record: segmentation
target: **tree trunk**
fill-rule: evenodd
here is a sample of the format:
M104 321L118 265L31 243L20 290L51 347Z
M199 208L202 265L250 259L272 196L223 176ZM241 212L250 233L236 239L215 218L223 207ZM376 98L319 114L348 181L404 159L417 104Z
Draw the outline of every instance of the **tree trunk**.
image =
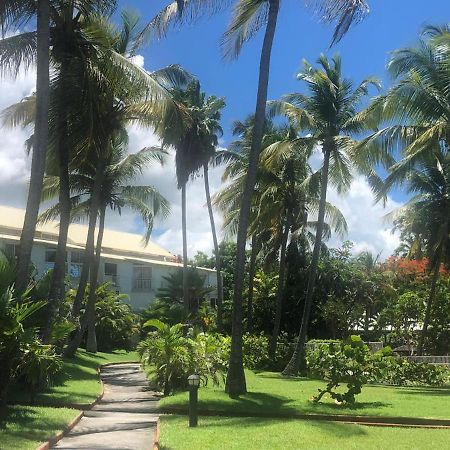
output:
M290 227L287 223L283 231L280 254L279 269L279 276L276 299L276 312L274 320L274 326L272 335L269 347L269 357L272 361L275 359L276 353L278 336L280 331L282 311L282 306L285 282L286 256L286 250Z
M291 359L283 372L283 375L294 375L298 373L301 363L304 358L304 351L305 347L310 314L311 310L316 278L322 240L325 213L328 182L329 166L332 142L330 141L324 141L324 160L321 177L321 192L318 217L318 221L314 246L309 273L307 289L303 313L301 326L297 342Z
M86 266L88 264L86 280L81 288L81 278L73 308L73 313L74 317L78 317L82 304L89 273L89 268L94 266L95 254L95 230L97 218L101 203L101 194L103 179L103 166L99 163L96 168L96 172L93 189L91 196L89 227L83 265L82 276ZM88 315L86 306L86 310L77 332L72 340L65 349L64 354L67 357L73 357L76 351L80 345L87 328L88 323L87 318ZM79 301L75 316L75 302Z
M58 133L60 138L58 144L59 176L59 190L60 222L58 240L55 262L52 277L49 294L49 311L46 326L43 335L44 342L48 342L50 337L54 320L60 304L63 300L65 295L64 280L67 272L66 267L66 251L68 234L70 223L71 207L69 165L70 152L67 146L67 138L68 130L66 114L66 105L61 92L59 102L59 119L60 121ZM63 61L61 65L60 74L62 80L61 91L65 90L64 89L64 82L67 72L67 62Z
M101 166L98 164L97 173L94 183L92 198L92 204L89 213L89 221L82 269L76 295L72 309L72 316L75 318L79 317L81 307L84 299L85 293L89 278L90 269L94 258L95 248L95 230L97 221L98 207L100 201L102 178L98 172L102 170ZM94 201L94 196L98 197ZM97 206L95 208L94 202Z
M86 350L93 353L97 353L97 344L95 328L96 316L95 306L96 302L96 291L98 284L98 276L101 258L101 250L104 231L106 206L102 206L100 214L99 227L95 258L91 273L89 295L86 310L87 332L87 337Z
M262 49L260 63L258 89L255 114L252 143L250 151L248 169L241 203L237 239L237 249L235 271L235 278L232 323L232 338L228 372L225 390L231 397L247 393L245 375L243 365L242 334L243 330L242 317L243 319L242 303L245 263L245 251L252 198L258 169L261 146L265 125L266 107L272 45L276 29L279 6L279 0L270 0L268 18Z
M256 270L256 262L258 251L258 241L256 233L252 237L251 248L252 246L251 254L249 270L248 291L247 306L247 332L252 334L253 330L253 307L254 285L254 281Z
M420 337L419 341L418 350L418 355L421 356L423 355L425 341L427 330L429 325L433 302L435 297L438 278L439 278L439 273L441 262L441 257L436 264L433 274L431 284L430 292L427 303L426 308L423 326ZM444 252L441 253L444 254Z
M49 23L50 9L49 0L38 0L37 21L37 68L36 91L36 112L30 182L26 209L20 244L19 256L15 284L16 292L20 294L24 292L28 284L30 259L39 211L45 169L48 140L49 81L49 59L50 37Z
M222 329L222 323L223 301L223 287L221 271L221 258L220 251L218 243L216 230L213 210L212 208L209 184L208 166L206 163L203 168L204 170L204 174L205 192L211 227L215 255L215 259L217 282L217 327L220 332Z
M182 229L183 261L183 303L185 311L186 316L189 314L190 310L189 287L188 284L188 267L187 244L187 236L186 213L186 183L184 183L181 188L182 200Z

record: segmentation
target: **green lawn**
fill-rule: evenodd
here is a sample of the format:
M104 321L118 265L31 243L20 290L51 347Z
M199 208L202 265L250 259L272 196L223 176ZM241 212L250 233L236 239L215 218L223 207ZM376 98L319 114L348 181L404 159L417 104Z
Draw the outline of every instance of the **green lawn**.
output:
M371 386L365 386L355 405L343 406L336 405L333 401L325 396L319 404L308 401L324 383L317 380L294 378L286 378L276 373L267 372L255 373L247 371L247 386L249 393L237 399L231 399L223 392L223 388L210 385L199 390L199 409L206 411L218 411L224 413L230 412L244 414L258 414L294 416L300 414L340 414L442 418L450 419L450 388ZM188 396L187 392L181 392L163 399L161 405L163 409L170 412L170 408L187 408Z
M162 416L161 421L161 450L190 450L194 449L203 450L255 450L340 449L384 449L409 450L418 449L422 450L447 448L450 441L450 430L440 429L383 428L343 424L329 422L307 421L291 419L274 419L211 417L200 418L198 428L188 428L187 418L182 416Z
M100 385L97 374L97 368L102 364L117 362L138 361L137 353L116 352L111 354L102 353L90 354L84 351L78 351L75 358L65 360L62 378L62 385L55 386L40 394L36 397L35 404L40 406L23 406L18 404L30 402L30 398L26 393L17 388L12 391L10 400L17 405L8 407L6 414L0 422L0 450L23 450L34 449L41 443L65 428L67 424L75 418L79 412L78 410L61 407L68 404L85 404L90 403L100 394Z
M56 433L64 429L67 424L76 417L79 411L72 409L30 406L12 406L7 409L5 420L0 421L0 450L35 450L38 445Z
M37 395L35 403L39 405L47 405L88 404L95 400L100 393L100 385L97 373L97 368L102 364L117 362L138 361L138 355L134 352L119 351L112 353L102 353L90 354L83 350L79 350L74 359L64 359L64 367L62 375L62 384L53 387ZM26 392L20 389L14 389L11 394L11 400L15 403L28 403L30 399Z

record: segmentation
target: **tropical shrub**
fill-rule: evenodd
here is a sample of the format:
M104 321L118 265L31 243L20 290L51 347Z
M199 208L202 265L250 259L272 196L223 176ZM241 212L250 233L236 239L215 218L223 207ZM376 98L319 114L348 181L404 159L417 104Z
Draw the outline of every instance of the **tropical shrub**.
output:
M97 288L96 293L97 298L96 305L96 331L97 343L99 351L110 352L116 349L130 350L134 347L139 335L139 323L138 316L132 312L130 306L122 301L128 297L122 294L118 294L110 289L108 284L103 284Z
M266 368L269 362L269 358L268 351L269 341L267 337L262 334L255 335L247 333L243 335L243 358L245 367L252 370L257 369L261 369Z
M307 354L307 363L310 370L328 382L324 389L319 389L319 394L312 399L318 403L324 395L328 394L339 403L355 403L355 396L361 393L362 386L368 382L372 371L372 364L370 351L359 336L351 336L347 339L336 343L334 342L320 344L316 346L314 351ZM343 393L335 391L342 384L347 384L347 391Z
M25 322L46 304L42 302L16 301L13 288L9 287L5 291L1 292L0 299L0 406L6 405L8 390L11 382L19 373L19 369L23 363L23 359L28 347L36 338L36 329L27 327Z
M440 386L444 385L450 381L450 372L448 368L438 366L430 364L417 362L398 357L392 356L383 361L381 369L377 374L376 381L383 383L402 386L407 385L417 385Z
M144 365L147 369L152 381L167 395L176 388L184 388L187 384L187 377L193 373L199 374L203 384L207 384L208 380L218 384L226 371L230 345L230 339L219 335L202 333L196 334L191 330L185 336L182 324L168 325L156 319L152 319L145 323L143 327L153 327L157 331L150 332L144 340L138 345L137 350Z
M21 361L16 370L19 376L19 381L25 385L27 391L30 393L31 399L33 401L38 390L46 388L54 383L63 366L63 362L61 357L55 354L53 346L49 345L43 345L37 338L35 340L25 344L22 349Z

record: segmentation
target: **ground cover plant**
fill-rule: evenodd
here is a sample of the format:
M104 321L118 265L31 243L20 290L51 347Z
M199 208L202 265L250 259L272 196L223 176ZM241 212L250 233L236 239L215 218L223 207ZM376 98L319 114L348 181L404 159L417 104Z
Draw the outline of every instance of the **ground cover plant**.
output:
M335 449L375 449L392 448L392 443L395 442L395 449L402 450L433 448L445 448L450 438L450 430L444 429L435 430L402 428L385 428L324 422L277 419L266 419L246 417L233 418L225 417L200 417L198 428L188 428L187 418L183 416L174 416L170 415L161 417L161 450L188 450L195 449L222 450L232 450L289 449L303 448L324 450Z

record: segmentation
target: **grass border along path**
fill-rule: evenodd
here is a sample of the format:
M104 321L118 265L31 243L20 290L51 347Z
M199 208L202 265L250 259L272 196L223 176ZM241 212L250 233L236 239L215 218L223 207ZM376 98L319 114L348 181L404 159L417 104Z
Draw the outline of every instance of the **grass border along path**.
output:
M29 395L19 389L13 389L10 398L13 405L8 406L5 417L0 421L0 450L34 450L43 442L66 429L68 424L74 420L80 411L72 407L76 405L81 409L87 408L101 393L101 385L98 374L98 368L103 364L126 362L134 362L138 360L136 353L130 352L101 353L91 354L80 350L73 359L65 359L60 384L52 387L36 396L35 403L31 406Z

